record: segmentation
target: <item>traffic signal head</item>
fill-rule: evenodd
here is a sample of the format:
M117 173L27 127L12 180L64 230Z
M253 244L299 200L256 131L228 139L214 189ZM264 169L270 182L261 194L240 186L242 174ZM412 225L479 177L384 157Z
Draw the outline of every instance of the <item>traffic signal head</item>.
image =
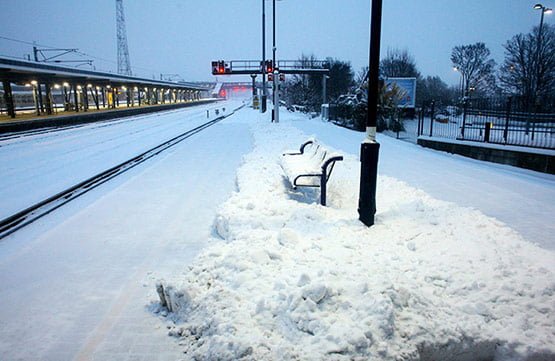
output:
M225 66L225 62L223 61L212 61L212 74L215 75L225 74L226 71Z
M266 66L266 73L273 73L274 69L273 65L273 61L271 60L266 60L265 64Z

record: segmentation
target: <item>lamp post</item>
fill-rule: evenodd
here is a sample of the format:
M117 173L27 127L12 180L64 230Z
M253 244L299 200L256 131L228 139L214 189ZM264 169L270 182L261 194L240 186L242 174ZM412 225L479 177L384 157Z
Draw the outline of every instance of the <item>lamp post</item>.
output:
M265 113L267 106L267 98L266 75L266 68L265 63L266 59L265 48L265 0L262 0L262 59L261 63L262 71L262 84L261 107L261 113Z
M544 14L548 14L552 13L552 9L544 6L538 3L532 7L536 10L541 10L540 25L539 24L538 34L536 54L536 75L534 91L534 100L536 103L537 99L540 80L540 56L541 52L542 32L543 28Z
M460 72L457 66L454 66L453 69L455 72L459 72L460 76L459 81L459 89L461 99L463 96L464 98L464 76L462 72Z
M380 40L381 34L382 4L382 0L372 0L369 59L368 94L366 129L366 136L361 145L361 167L358 210L359 216L359 220L367 226L372 226L374 223L374 217L376 210L376 192L379 145L376 141L377 107L378 103L379 77Z
M276 42L276 0L272 0L273 4L273 45L272 49L273 53L272 57L273 71L274 76L273 77L273 104L272 121L278 123L279 121L279 73L276 60L276 49L277 51Z
M330 76L324 74L322 78L322 104L327 104L327 79L330 79Z

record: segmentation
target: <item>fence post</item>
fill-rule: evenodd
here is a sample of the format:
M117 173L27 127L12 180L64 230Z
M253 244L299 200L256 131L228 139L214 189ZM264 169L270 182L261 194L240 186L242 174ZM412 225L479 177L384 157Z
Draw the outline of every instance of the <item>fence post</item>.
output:
M491 127L492 127L492 123L488 121L488 122L485 123L484 138L484 142L489 142Z
M540 101L538 97L536 97L533 108L534 110L534 114L532 122L532 129L531 140L534 141L535 131L535 127L536 125L539 107L539 103Z
M422 135L422 133L420 131L420 127L422 127L422 108L420 108L420 111L418 113L418 128L416 130L416 136L418 137Z
M506 113L505 126L503 136L505 144L507 144L508 140L508 136L509 122L511 109L512 101L512 96L509 96L507 102L506 109Z
M424 131L425 117L425 110L424 106L421 110L421 126L420 135L424 135Z
M429 136L432 137L433 135L433 124L435 109L435 101L432 101L431 104L431 108L430 125L430 132Z
M464 136L466 124L466 120L468 103L468 99L465 97L463 100L463 121L461 131L461 136L463 140L464 138Z

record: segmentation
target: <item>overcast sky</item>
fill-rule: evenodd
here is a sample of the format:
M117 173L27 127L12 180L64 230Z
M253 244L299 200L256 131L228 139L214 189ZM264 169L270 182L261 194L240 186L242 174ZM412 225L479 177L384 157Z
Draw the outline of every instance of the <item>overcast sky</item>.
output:
M212 80L210 60L260 59L261 55L261 0L124 0L127 33L131 63L134 73L151 78L162 73L178 73L187 80ZM539 24L540 12L531 8L537 1L521 0L383 0L382 55L390 48L407 49L414 57L422 75L438 75L449 84L458 83L458 74L451 69L450 54L453 46L483 41L489 47L497 64L503 61L503 44L515 34L530 31L532 27ZM0 0L0 36L55 47L79 48L83 52L92 55L97 69L116 71L116 45L115 0ZM277 2L277 43L278 59L296 59L302 54L313 54L319 58L331 57L351 62L354 70L359 71L368 61L370 0L282 0ZM30 53L33 46L0 39L0 54L19 57ZM267 0L267 58L271 58L272 1ZM546 15L545 23L554 24L555 14ZM543 1L543 5L555 8L555 0Z

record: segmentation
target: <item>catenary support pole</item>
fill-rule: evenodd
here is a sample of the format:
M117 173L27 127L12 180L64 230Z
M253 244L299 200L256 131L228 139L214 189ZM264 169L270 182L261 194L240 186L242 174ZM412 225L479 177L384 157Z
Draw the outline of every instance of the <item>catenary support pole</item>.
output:
M382 0L372 0L370 39L368 91L367 121L366 128L366 136L361 145L361 168L359 198L358 211L361 222L368 226L374 225L374 218L376 211L376 194L377 172L379 149L380 145L376 141L376 134L379 76L380 43L381 31L382 5Z

